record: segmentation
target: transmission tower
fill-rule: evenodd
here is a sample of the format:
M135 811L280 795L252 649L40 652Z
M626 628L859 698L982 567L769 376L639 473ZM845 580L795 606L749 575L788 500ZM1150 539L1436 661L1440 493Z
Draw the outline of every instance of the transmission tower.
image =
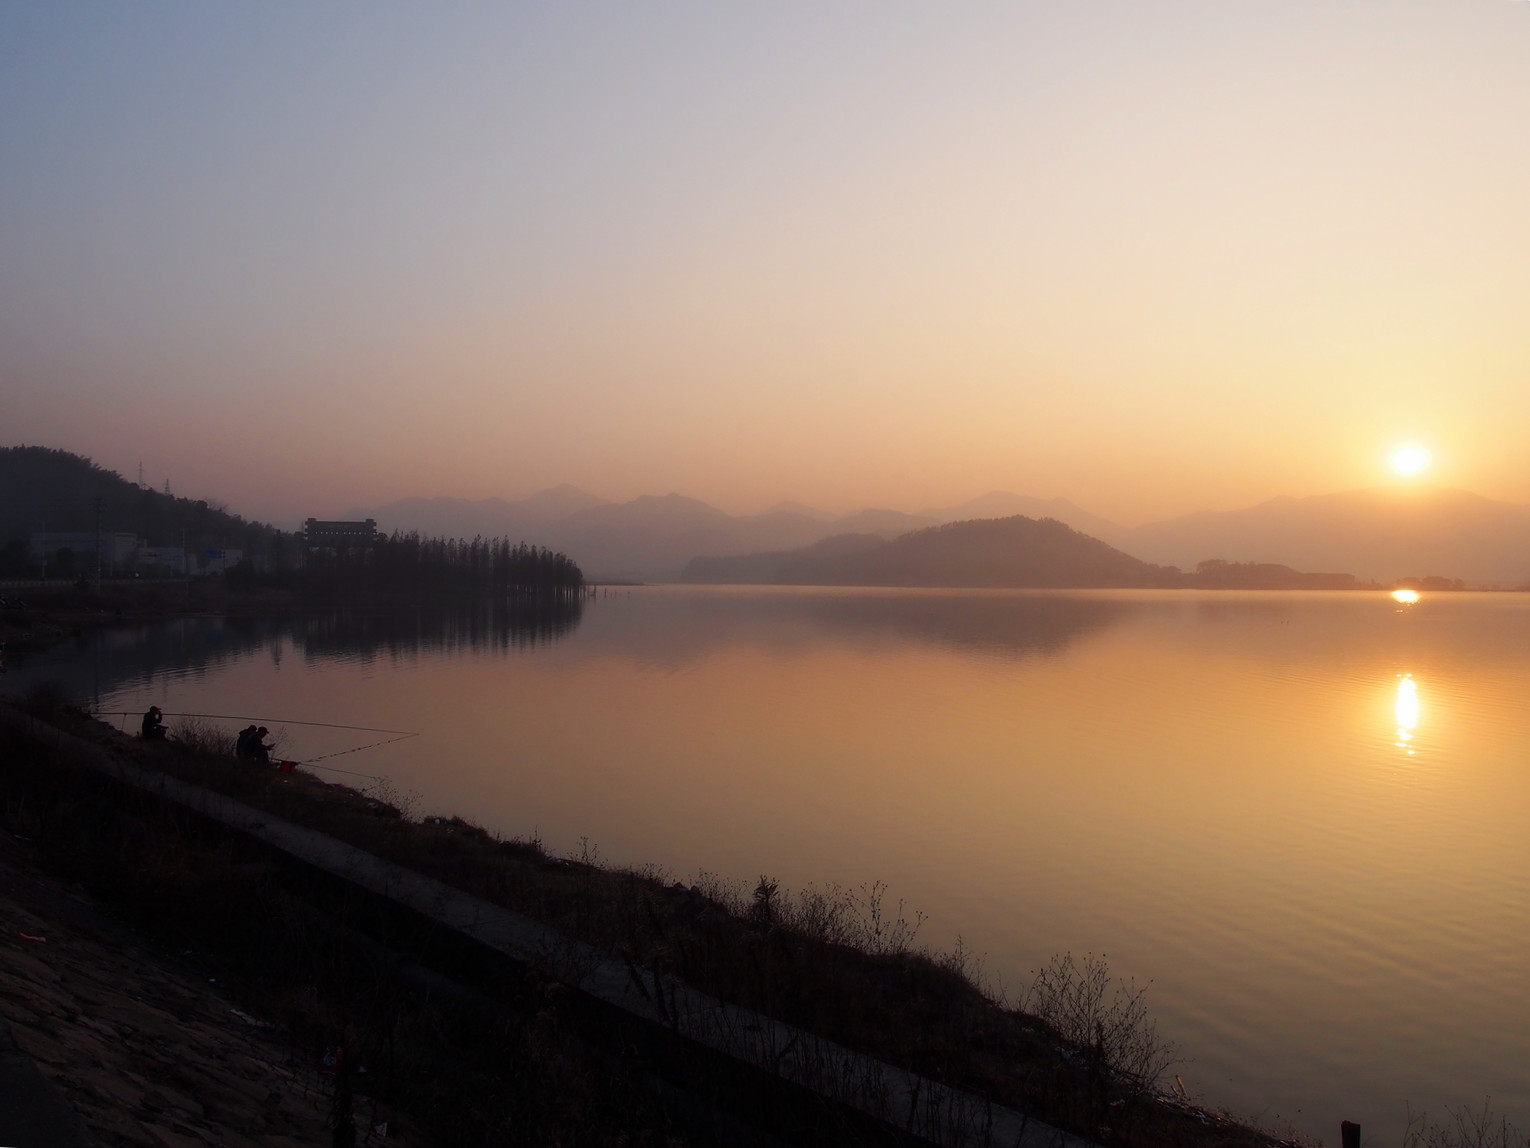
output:
M104 511L104 498L98 497L93 500L96 525L96 537L94 583L94 593L99 596L101 592L103 535L102 528L102 518Z

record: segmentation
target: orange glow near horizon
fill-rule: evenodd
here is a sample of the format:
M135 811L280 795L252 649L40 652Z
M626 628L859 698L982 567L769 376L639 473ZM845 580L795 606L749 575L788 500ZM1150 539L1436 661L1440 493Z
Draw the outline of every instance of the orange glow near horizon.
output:
M718 8L684 19L636 7L593 19L513 4L446 21L404 7L361 20L275 8L155 8L126 36L106 11L82 19L38 5L21 59L0 73L0 132L10 173L0 225L0 364L6 442L59 446L126 474L287 526L413 496L517 499L565 482L612 501L676 492L743 514L792 499L830 512L951 506L992 491L1067 500L1120 525L1377 485L1385 448L1427 427L1439 482L1510 502L1530 502L1520 429L1529 422L1529 158L1517 109L1530 62L1529 6L1186 5L1167 8L1030 5L903 13L872 36L850 8Z

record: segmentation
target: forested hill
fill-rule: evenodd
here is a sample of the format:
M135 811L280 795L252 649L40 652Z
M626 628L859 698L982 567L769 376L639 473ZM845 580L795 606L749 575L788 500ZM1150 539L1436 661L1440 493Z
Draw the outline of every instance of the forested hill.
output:
M63 450L34 446L0 447L0 544L29 537L33 532L90 531L96 527L95 499L103 499L102 527L105 532L133 533L152 546L186 546L194 551L209 547L242 549L247 553L264 553L272 546L290 545L293 537L268 524L251 521L207 501L179 497L141 488L88 459Z
M50 447L0 447L0 577L33 577L38 570L27 554L27 539L34 533L94 532L97 499L102 500L101 527L104 533L132 533L146 546L185 547L193 556L206 549L239 550L252 561L247 575L303 568L301 579L307 590L327 593L388 591L434 597L472 593L574 593L583 585L582 570L566 555L505 538L483 539L422 538L414 533L377 539L364 556L329 549L305 552L303 535L246 519L216 504L144 489L80 456Z
M831 585L1026 588L1122 588L1184 585L1184 578L1178 569L1145 563L1055 520L1013 517L952 523L906 534L889 542L860 538L840 549L827 545L769 555L698 559L687 566L683 579L695 582L764 582L807 585Z

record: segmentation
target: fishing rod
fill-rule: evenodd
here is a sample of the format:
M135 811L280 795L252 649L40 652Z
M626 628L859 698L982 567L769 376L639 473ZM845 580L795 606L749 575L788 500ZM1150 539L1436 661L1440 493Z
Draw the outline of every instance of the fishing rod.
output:
M419 732L333 723L241 715L231 715L161 711L161 716L197 718L234 721L265 722L280 726L293 725L363 732L385 733L391 736L364 745L331 752L308 760L296 760L294 764L367 779L380 782L386 779L379 776L316 764L334 757L342 756L420 736ZM124 719L135 716L135 711L103 711L103 716L118 716Z
M279 725L298 725L315 727L390 734L410 737L419 736L418 731L406 731L393 729L291 719L281 719L248 715L231 715L161 711L164 717L192 717L219 720L259 722L268 722ZM134 716L136 711L106 711L111 716Z

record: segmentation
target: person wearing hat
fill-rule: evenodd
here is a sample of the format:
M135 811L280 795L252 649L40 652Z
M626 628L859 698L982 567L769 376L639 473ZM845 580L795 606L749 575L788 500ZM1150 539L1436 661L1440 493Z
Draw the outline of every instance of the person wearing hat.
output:
M162 712L158 706L151 706L142 718L141 735L144 740L166 740L167 736L166 727L162 720Z

